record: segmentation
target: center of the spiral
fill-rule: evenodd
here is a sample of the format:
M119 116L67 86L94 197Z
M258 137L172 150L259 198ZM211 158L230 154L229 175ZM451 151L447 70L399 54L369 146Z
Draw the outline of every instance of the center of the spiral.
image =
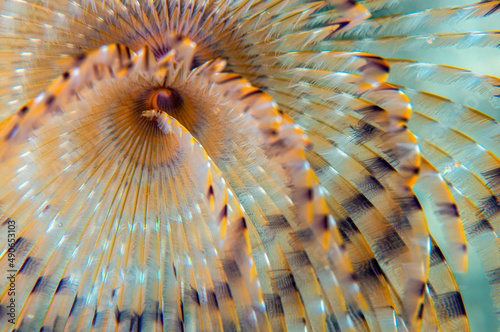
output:
M176 91L170 88L163 88L154 92L151 96L149 103L150 108L168 113L168 114L173 115L183 106L184 102L182 96Z

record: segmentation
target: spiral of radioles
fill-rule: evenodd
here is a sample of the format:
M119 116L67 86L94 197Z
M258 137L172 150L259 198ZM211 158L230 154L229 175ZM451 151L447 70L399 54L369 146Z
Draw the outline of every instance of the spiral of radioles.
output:
M453 59L442 58L451 48L469 52L497 48L500 1L485 1L453 7L440 0L428 10L406 0L249 1L57 0L51 1L11 0L0 3L1 96L0 129L0 229L8 239L1 248L0 268L13 274L0 280L0 327L1 331L62 330L199 331L469 331L468 314L454 276L467 271L469 250L479 257L489 288L488 313L499 315L500 260L498 234L500 215L500 127L495 118L500 79L458 68Z

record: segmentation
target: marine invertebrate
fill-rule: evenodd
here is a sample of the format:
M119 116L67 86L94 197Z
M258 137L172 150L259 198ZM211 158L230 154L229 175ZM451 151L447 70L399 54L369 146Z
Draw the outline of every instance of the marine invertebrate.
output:
M370 0L360 2L340 0L318 1L18 1L2 2L1 24L4 83L0 131L1 229L14 236L1 253L0 267L15 271L12 278L0 280L1 329L28 330L126 329L135 330L350 330L468 330L463 300L440 248L429 232L426 217L442 223L450 250L444 252L456 272L467 270L467 242L479 251L490 285L494 310L498 315L499 260L497 227L500 216L498 144L500 125L465 100L446 100L447 89L463 88L469 96L486 97L486 109L494 110L500 84L498 78L431 63L424 58L451 44L461 48L497 46L499 37L493 32L470 32L469 21L489 24L499 17L500 1L489 1L408 14L398 1ZM423 58L401 52L426 46ZM16 306L14 324L9 323L11 298ZM436 83L440 90L416 85L421 81ZM9 294L14 282L15 296Z

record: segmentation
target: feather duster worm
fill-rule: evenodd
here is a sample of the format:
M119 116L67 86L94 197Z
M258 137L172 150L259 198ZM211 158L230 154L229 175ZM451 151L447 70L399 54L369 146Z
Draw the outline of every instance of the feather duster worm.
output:
M8 276L0 279L0 331L144 330L235 331L469 331L469 324L462 296L455 282L455 273L467 271L468 245L477 253L490 286L491 304L484 305L493 313L500 314L500 259L498 233L500 217L500 127L493 117L500 93L500 79L457 68L454 59L441 58L452 46L468 52L475 47L498 47L500 0L458 5L437 1L428 11L422 3L395 0L243 1L8 0L0 3L2 98L0 117L0 229L3 237L0 267ZM446 245L443 252L434 238L441 231L438 242Z

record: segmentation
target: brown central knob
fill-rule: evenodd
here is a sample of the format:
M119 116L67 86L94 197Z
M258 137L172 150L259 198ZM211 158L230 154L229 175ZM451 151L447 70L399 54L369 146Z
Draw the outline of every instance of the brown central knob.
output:
M183 100L180 94L174 90L169 88L163 88L158 90L153 93L150 100L151 108L156 110L160 110L165 112L171 115L183 105Z

